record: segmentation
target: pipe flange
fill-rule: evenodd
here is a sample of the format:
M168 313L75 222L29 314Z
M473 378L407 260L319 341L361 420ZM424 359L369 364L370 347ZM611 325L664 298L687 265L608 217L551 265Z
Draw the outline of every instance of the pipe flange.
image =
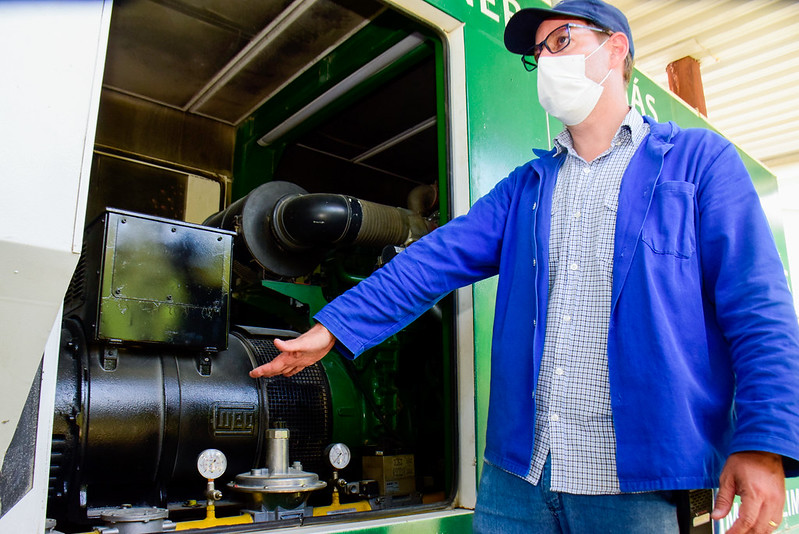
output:
M150 507L136 507L124 506L116 509L108 509L102 512L100 516L101 520L108 526L116 529L119 534L140 534L159 533L164 531L165 521L168 516L168 510L164 508Z
M303 471L290 467L286 473L270 474L268 469L254 469L247 473L243 473L236 476L234 480L227 485L234 490L249 493L282 493L311 492L326 487L327 483L320 480L317 474Z

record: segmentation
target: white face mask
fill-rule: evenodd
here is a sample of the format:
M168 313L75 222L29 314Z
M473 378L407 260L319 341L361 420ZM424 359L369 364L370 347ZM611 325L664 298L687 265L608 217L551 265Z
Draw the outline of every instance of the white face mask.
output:
M604 88L601 84L610 76L611 71L598 83L588 78L585 73L585 61L605 44L606 40L587 56L579 54L575 55L557 55L540 57L538 61L537 74L538 96L540 104L551 115L557 118L566 125L575 125L584 121L594 109L601 95Z

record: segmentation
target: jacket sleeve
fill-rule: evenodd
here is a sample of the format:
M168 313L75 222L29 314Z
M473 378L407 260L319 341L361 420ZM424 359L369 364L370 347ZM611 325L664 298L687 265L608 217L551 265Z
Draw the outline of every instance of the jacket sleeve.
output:
M726 142L724 146L700 173L702 177L698 182L697 201L702 272L706 298L712 302L719 325L729 345L735 379L734 414L736 424L729 451L764 450L799 459L799 329L784 271L772 234L749 175L733 146Z
M314 318L328 328L338 341L337 348L347 357L355 357L405 327L452 290L497 274L504 231L514 189L520 173L516 172L500 182L486 195L478 200L466 215L456 218L422 238L359 284L337 298L316 314Z

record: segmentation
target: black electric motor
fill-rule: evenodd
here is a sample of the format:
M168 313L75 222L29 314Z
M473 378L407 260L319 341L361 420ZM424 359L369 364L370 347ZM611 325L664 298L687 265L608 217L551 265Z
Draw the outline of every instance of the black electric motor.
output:
M221 485L242 472L265 465L265 430L279 425L291 430L292 460L299 460L310 472L323 468L322 455L332 433L330 386L323 367L317 363L291 378L251 379L247 372L278 355L272 340L297 336L295 332L233 326L228 335L227 314L232 243L228 232L122 212L109 212L87 230L86 246L67 299L56 390L48 515L62 525L94 524L104 508L126 504L179 508L184 501L201 496L206 482L197 473L197 456L206 448L223 450L230 464ZM183 324L188 315L192 333L168 332L172 325ZM114 321L101 318L107 311Z
M301 462L305 470L315 473L326 469L322 456L333 435L330 382L320 362L289 378L251 379L247 372L277 356L273 339L297 336L296 332L229 325L231 284L234 263L245 270L280 278L307 274L333 247L353 245L406 245L430 231L429 222L416 212L367 202L344 195L311 194L288 182L269 182L206 221L203 226L111 209L87 228L82 255L65 299L54 418L48 515L62 525L94 525L105 509L122 505L167 507L176 511L201 494L204 483L197 471L197 457L204 449L221 449L228 459L227 473L217 483L220 487L240 473L264 466L266 429L280 427L290 429L291 460Z

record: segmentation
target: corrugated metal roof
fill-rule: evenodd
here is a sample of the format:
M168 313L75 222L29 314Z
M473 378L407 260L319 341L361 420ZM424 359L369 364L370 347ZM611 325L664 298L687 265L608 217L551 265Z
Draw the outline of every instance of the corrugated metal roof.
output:
M685 56L690 56L700 61L709 121L725 135L759 160L773 166L799 161L799 17L799 2L778 0L607 0L623 11L629 19L636 47L636 67L667 89L666 65Z

